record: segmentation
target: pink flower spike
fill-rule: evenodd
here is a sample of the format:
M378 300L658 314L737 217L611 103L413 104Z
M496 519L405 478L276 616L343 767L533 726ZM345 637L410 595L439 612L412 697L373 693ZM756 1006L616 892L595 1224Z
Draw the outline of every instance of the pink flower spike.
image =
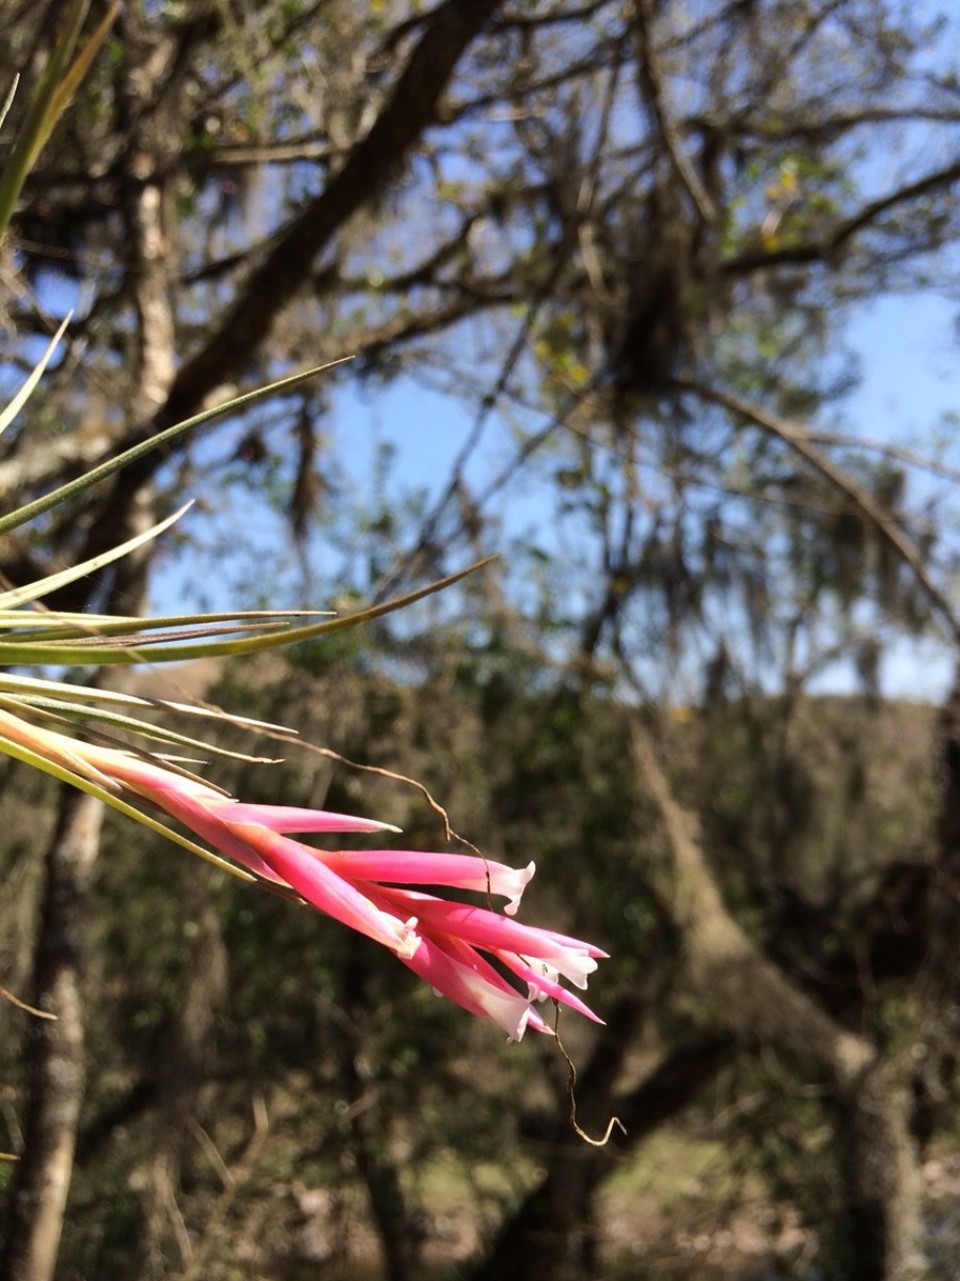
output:
M242 833L257 833L251 841L257 853L276 875L320 911L391 949L404 959L412 957L422 941L415 930L415 917L405 919L382 910L355 886L331 870L315 856L315 851L289 838L266 829L255 829L248 825L240 825Z
M231 831L222 821L221 814L235 803L231 798L199 781L185 777L154 763L113 749L83 744L83 752L101 769L107 772L138 797L148 800L169 815L175 818L212 846L255 874L269 881L282 882L281 878L262 860L249 841Z
M548 996L599 1023L597 1016L578 998L560 986L560 976L583 988L604 952L590 944L554 931L525 925L513 919L524 890L534 873L534 863L517 870L479 856L387 850L325 852L294 839L288 833L321 832L373 832L397 829L375 821L306 808L240 802L160 759L88 742L39 727L0 708L0 745L22 745L52 766L62 766L135 802L148 802L242 866L307 900L314 908L388 948L432 987L471 1013L495 1021L515 1041L529 1028L550 1035L551 1029L531 1002ZM505 914L463 902L450 902L409 886L438 885L507 899ZM509 981L514 976L527 988L525 994Z
M529 993L532 1000L541 1000L549 998L567 1006L598 1024L605 1025L603 1020L575 995L567 990L550 975L542 971L535 965L526 964L523 959L511 953L498 953L498 959L528 984Z
M585 942L548 930L522 924L485 909L406 891L392 891L396 909L417 915L424 929L429 929L431 933L455 936L474 946L496 953L503 951L515 952L529 962L545 963L579 987L586 988L588 975L597 969L597 959L606 956L601 950Z
M331 868L351 880L364 880L412 885L439 885L505 897L509 900L503 910L511 916L516 913L524 890L536 871L532 861L523 869L515 869L494 861L471 855L388 850L319 852L318 856Z
M505 1030L510 1040L519 1041L529 1025L538 1031L550 1032L545 1023L526 998L508 984L479 956L467 964L451 954L435 940L424 937L414 956L401 958L408 967L427 982L438 992L473 1014L491 1019Z
M327 832L344 833L400 832L394 825L373 820L308 808L230 801L228 815L231 823L241 824L245 823L260 824L282 834Z
M283 884L283 880L260 856L251 843L230 829L220 816L228 803L224 798L215 795L212 799L203 794L165 793L162 800L150 793L141 792L211 845L248 870L268 881Z

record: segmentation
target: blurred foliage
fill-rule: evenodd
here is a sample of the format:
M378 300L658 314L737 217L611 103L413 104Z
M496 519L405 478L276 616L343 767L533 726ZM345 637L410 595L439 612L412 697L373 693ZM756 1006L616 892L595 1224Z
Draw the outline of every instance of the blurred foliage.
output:
M338 1276L376 1267L378 1232L370 1207L372 1156L393 1172L402 1196L396 1220L437 1275L482 1246L548 1155L543 1140L566 1117L565 1066L551 1044L499 1045L489 1030L438 999L377 948L289 903L233 881L117 824L112 825L95 889L96 971L89 975L91 1072L62 1257L65 1274L108 1274L296 1277L322 1260ZM653 814L630 767L624 719L614 700L559 677L530 689L523 660L496 659L437 636L418 684L361 672L352 656L332 657L324 669L273 659L228 667L210 697L275 721L296 715L303 736L370 765L398 762L444 800L456 829L483 833L486 853L539 864L525 907L554 927L596 937L613 953L595 999L603 1013L641 985L645 1028L621 1074L628 1079L649 1069L696 1016L676 979L676 943L659 908L649 870L660 856ZM776 914L791 902L829 913L833 930L854 929L858 906L913 834L912 858L925 859L932 811L930 711L901 704L877 712L861 699L799 700L789 719L775 699L677 716L664 743L682 793L702 811L721 882L760 936L784 929ZM679 1184L686 1187L684 1150L709 1138L722 1174L684 1228L681 1196L658 1177L643 1188L630 1215L647 1226L635 1240L619 1228L604 1251L662 1249L644 1234L666 1214L678 1241L706 1213L717 1233L733 1218L753 1223L772 1254L778 1237L760 1226L769 1212L793 1221L808 1250L835 1190L823 1152L829 1131L821 1102L784 1076L774 1060L748 1058L736 1061L675 1130ZM219 780L249 798L370 810L402 825L412 844L437 844L441 824L416 790L285 747L283 764L218 768ZM175 1221L166 1224L162 1259L143 1260L143 1180L158 1151L173 1141L182 1154L175 1206L203 1272L180 1255ZM17 1117L24 1087L16 1038L2 1048L7 1117ZM643 1145L609 1164L614 1221L621 1214L625 1171L650 1160ZM564 1041L583 1064L595 1034L565 1020ZM30 856L12 843L4 851L4 882L25 877ZM32 805L14 791L4 805L13 830ZM779 790L771 774L789 769L803 777L802 793ZM785 758L773 761L767 744L779 734ZM4 971L17 968L12 938L5 948ZM258 1139L251 1106L263 1107L264 1129ZM806 824L790 817L799 794ZM809 943L791 924L790 945Z
M407 619L303 646L290 659L220 672L222 705L298 726L303 738L423 781L460 831L495 857L541 866L529 898L555 926L596 938L614 953L596 997L610 1027L561 1026L581 1073L580 1107L591 1133L628 1108L633 1131L600 1152L570 1133L564 1058L543 1040L507 1049L359 940L112 824L88 906L94 936L74 956L86 969L88 1083L60 1275L209 1278L452 1274L531 1277L552 1248L550 1279L741 1269L811 1277L857 1275L850 1116L876 1100L790 1057L789 1038L764 1036L753 988L728 993L689 981L692 939L672 899L669 827L631 752L631 717L651 729L672 791L702 835L706 884L760 972L862 1049L910 1095L908 1154L925 1180L930 1276L952 1278L944 1199L956 1177L957 887L960 741L955 719L884 698L885 663L899 638L943 633L956 648L957 432L878 442L844 413L859 371L848 345L856 306L885 295L952 288L960 214L958 71L952 11L876 0L750 0L721 6L539 0L535 4L278 1L125 3L90 75L24 185L1 262L8 383L33 366L55 316L75 307L66 351L0 455L0 488L28 500L238 387L351 352L330 380L201 432L0 545L0 573L16 585L115 542L140 505L164 510L200 496L179 540L174 592L220 604L345 606L506 549L505 563ZM216 779L247 799L328 804L397 822L413 845L437 846L443 824L418 789L283 746L283 765L227 768ZM26 992L53 796L15 765L4 771L0 974ZM447 394L463 411L449 473L410 482L396 456L420 406L375 437L366 474L356 406L397 388ZM0 53L0 78L42 79L63 3L14 5ZM30 1084L21 1051L30 1025L1 1006L2 1146L18 1147ZM76 585L54 604L89 611L116 587L109 574ZM840 667L857 696L812 698L810 685ZM16 100L6 129L21 129L30 99Z

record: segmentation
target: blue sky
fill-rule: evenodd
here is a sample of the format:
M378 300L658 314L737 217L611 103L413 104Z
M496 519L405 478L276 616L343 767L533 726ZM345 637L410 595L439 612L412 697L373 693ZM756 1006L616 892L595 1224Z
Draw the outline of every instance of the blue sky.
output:
M845 406L844 419L851 429L868 436L905 444L923 451L934 429L948 414L960 414L960 350L956 338L957 305L944 295L929 293L914 297L886 297L863 307L850 331L851 344L860 355L862 381ZM951 684L956 658L947 642L931 639L916 643L900 642L888 655L883 670L883 688L887 694L941 702ZM948 594L960 601L960 592L948 586Z
M860 359L861 383L844 403L831 409L847 433L904 444L924 453L935 428L951 413L960 413L960 374L955 333L956 304L943 295L928 291L922 295L887 297L860 306L852 316L845 338ZM396 478L411 487L424 487L436 495L446 482L451 465L472 423L458 402L427 391L408 379L374 395L342 397L337 435L340 442L350 439L349 468L359 491L368 483L376 441L389 440L397 450ZM901 642L892 647L881 670L886 694L941 702L952 680L954 660L948 643L932 637L921 642ZM545 500L528 490L506 492L493 507L506 539L532 524L551 519ZM823 689L849 689L853 684L852 665L839 663L816 683ZM490 452L480 449L478 462L489 476ZM922 488L926 480L918 475L911 484ZM835 422L826 420L821 425L833 429Z
M845 339L859 357L862 379L859 387L819 425L833 429L839 422L847 433L898 442L923 452L936 426L949 414L960 411L960 377L954 329L956 307L949 298L930 292L918 296L888 297L861 306L851 317ZM331 415L332 447L346 469L347 482L357 496L369 495L377 446L388 441L396 451L394 484L407 490L422 489L435 498L446 484L451 466L473 422L458 402L405 377L394 384L356 391L348 382L335 398L335 413ZM885 694L941 702L952 680L953 654L946 642L929 639L918 643L900 642L891 648L881 670ZM548 500L535 483L503 491L490 511L506 547L510 538L553 518ZM199 586L207 590L207 606L248 605L234 596L244 582L245 569L229 575L222 566ZM162 559L153 592L153 608L165 610L182 597L184 565L175 560L164 566ZM480 447L470 481L476 485L489 478L498 465L492 442L503 437L492 423L489 442ZM840 662L815 683L822 690L847 690L854 684L852 665ZM222 511L227 544L233 527L239 540L250 535L250 511ZM256 516L264 545L288 539L281 519L263 514ZM922 475L911 482L917 487L926 483ZM221 454L225 447L221 440L215 447Z

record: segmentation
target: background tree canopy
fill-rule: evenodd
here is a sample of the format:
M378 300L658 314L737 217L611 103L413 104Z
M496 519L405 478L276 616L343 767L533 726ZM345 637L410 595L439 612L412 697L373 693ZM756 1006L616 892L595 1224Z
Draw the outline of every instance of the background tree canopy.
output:
M349 758L422 779L461 832L494 857L539 863L539 898L556 928L596 939L614 955L595 1001L607 1027L559 1029L579 1069L577 1119L593 1135L616 1113L627 1133L596 1149L571 1130L566 1066L555 1046L503 1047L356 939L108 825L99 859L99 818L6 768L0 983L37 1001L69 991L75 1017L42 1028L3 1005L3 1098L9 1241L42 1232L25 1189L74 1172L65 1216L43 1226L49 1263L26 1276L299 1277L323 1262L346 1275L586 1278L676 1267L780 1265L797 1277L954 1276L960 1226L943 1193L956 1169L957 919L960 741L953 700L940 713L885 697L884 657L902 637L935 637L950 656L960 642L956 581L959 460L950 424L929 422L922 439L880 438L843 409L858 376L850 325L866 301L954 291L960 213L960 45L950 6L835 0L370 3L127 0L69 115L28 180L4 250L5 387L16 384L63 313L74 310L62 357L0 455L0 485L20 502L240 388L331 359L354 357L315 382L147 456L74 506L0 542L0 572L13 584L111 545L194 494L201 500L151 564L115 568L62 589L61 609L135 608L149 589L239 605L380 598L497 551L502 560L455 591L351 640L305 646L289 664L182 672L182 685L290 724ZM223 783L256 799L369 810L435 847L442 827L420 792L306 756ZM50 55L65 5L11 5L0 82L36 80ZM423 405L450 404L452 463L414 486L390 450L418 433ZM413 410L370 459L356 404L394 403L398 387ZM845 696L813 697L809 683L838 663L857 674ZM4 127L9 144L26 104L19 96ZM50 1149L26 1141L48 1119Z

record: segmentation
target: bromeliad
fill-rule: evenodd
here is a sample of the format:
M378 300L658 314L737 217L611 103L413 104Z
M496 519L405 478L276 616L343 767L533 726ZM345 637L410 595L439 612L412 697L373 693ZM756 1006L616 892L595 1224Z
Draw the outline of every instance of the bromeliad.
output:
M516 1041L528 1026L543 1033L550 1030L532 1002L549 997L599 1022L591 1010L559 982L561 976L582 989L604 953L592 945L555 932L525 925L513 920L535 864L518 870L480 856L388 849L331 852L292 838L291 833L371 833L397 830L383 823L326 811L240 802L161 758L86 742L38 725L0 707L0 748L105 794L113 802L148 803L177 821L255 878L291 893L325 914L392 950L409 968L467 1011L494 1020ZM431 885L507 899L504 915L488 907L448 900L408 887ZM501 969L519 978L523 992L506 980Z
M583 989L603 952L592 945L559 933L518 923L514 917L534 865L518 871L478 855L380 849L344 852L319 849L294 838L294 834L396 831L385 824L317 810L242 803L185 770L171 756L103 744L104 728L205 752L206 743L143 721L139 714L149 701L118 692L18 674L8 669L23 666L93 667L244 654L316 638L369 620L455 582L461 573L395 600L342 617L316 621L292 615L257 613L153 618L74 615L38 608L39 601L78 577L95 572L164 531L179 513L102 554L29 584L0 592L0 750L86 791L214 863L298 899L386 947L433 988L473 1014L492 1019L517 1041L527 1028L550 1031L533 1002L549 998L599 1022L594 1013L559 981L564 979ZM268 393L288 391L317 371L307 371L204 412L110 459L62 488L0 517L0 535L23 524L168 439L216 415L238 409ZM0 433L12 421L36 385L61 334L56 335L24 386L0 415ZM485 905L445 900L416 887L428 886L480 893ZM276 729L207 709L152 702L151 706L233 720L254 729ZM144 810L144 804L177 821L204 844L199 844ZM493 898L507 899L503 914L492 908Z

